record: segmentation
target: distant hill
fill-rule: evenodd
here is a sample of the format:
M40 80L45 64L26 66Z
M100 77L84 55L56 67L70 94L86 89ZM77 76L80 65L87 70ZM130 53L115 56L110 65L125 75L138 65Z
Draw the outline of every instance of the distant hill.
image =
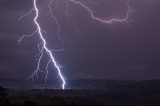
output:
M80 80L73 80L67 81L67 87L65 90L59 89L54 89L52 88L56 88L59 83L55 82L53 85L53 81L49 81L47 87L45 87L43 83L40 82L40 81L32 84L31 82L27 82L19 80L9 80L5 82L5 81L1 80L0 82L8 87L9 88L4 91L3 89L0 90L0 106L43 106L52 106L65 106L160 106L160 80L153 80L135 81L103 80L89 80L84 79ZM7 94L5 98L1 95L5 93ZM2 89L5 86L1 87ZM29 102L29 105L25 105L28 104Z
M152 89L159 90L160 88L160 80L147 80L137 81L119 80L101 80L85 79L81 79L79 80L68 80L66 86L67 89L85 89L108 90L121 90L140 89ZM14 79L10 79L4 80L6 79L1 79L0 81L0 85L7 88L18 89L35 89L44 88L53 89L60 88L60 86L61 82L55 81L48 80L47 85L44 84L44 81L37 81L33 82L29 80L22 80Z
M8 96L5 98L1 98L1 94L0 97L0 106L160 106L160 90L156 91L153 90L155 90L154 88L150 89L143 88L138 90L136 87L136 90L127 88L129 89L127 90L125 87L122 91L122 89L114 89L110 91L106 90L101 90L81 89L68 89L64 90L52 89L40 89L20 90L16 90L8 89L7 92Z

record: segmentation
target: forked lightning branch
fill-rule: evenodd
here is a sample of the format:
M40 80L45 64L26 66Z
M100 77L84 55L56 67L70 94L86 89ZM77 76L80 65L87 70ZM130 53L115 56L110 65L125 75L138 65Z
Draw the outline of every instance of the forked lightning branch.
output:
M28 35L24 35L20 37L19 42L20 43L23 39L27 37L31 37L35 35L38 35L41 41L37 45L39 50L37 66L34 72L29 77L30 79L31 77L33 81L35 79L33 78L38 78L38 74L40 70L40 64L43 60L42 59L45 54L46 53L49 57L49 59L47 63L46 68L45 83L48 77L48 69L49 65L53 65L55 68L62 82L61 87L63 89L65 89L66 82L65 78L63 74L62 68L58 63L53 54L51 49L47 47L47 41L44 36L46 36L45 33L46 33L41 27L40 23L38 21L40 11L37 5L37 1L39 0L33 0L33 8L27 13L23 15L18 19L21 20L24 18L24 17L29 15L34 12L35 14L33 21L36 27L35 26L35 31ZM100 18L94 14L94 11L87 6L86 2L89 3L94 3L90 0L90 1L83 2L76 0L64 0L64 2L66 5L66 15L69 16L69 8L70 4L78 5L85 9L90 15L90 18L101 23L109 24L116 23L116 22L119 23L128 22L128 20L130 17L132 11L130 5L130 0L126 0L126 5L128 9L126 11L126 15L122 18L114 18L109 20L105 20L101 18ZM48 3L48 9L51 16L54 20L58 30L57 31L57 35L59 39L63 41L63 40L59 35L60 31L61 31L60 27L60 23L59 23L57 18L54 14L55 8L52 8L52 4L57 2L53 2L58 0L56 0L50 0Z

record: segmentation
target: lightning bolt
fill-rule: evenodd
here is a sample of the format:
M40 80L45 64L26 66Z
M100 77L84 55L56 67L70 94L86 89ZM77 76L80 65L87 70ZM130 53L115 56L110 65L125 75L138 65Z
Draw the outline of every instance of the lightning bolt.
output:
M45 50L49 56L52 62L57 70L60 77L63 83L62 84L62 89L65 89L65 83L66 83L61 71L60 67L57 63L51 51L51 49L50 51L47 47L47 44L45 38L44 40L43 33L39 24L37 20L39 16L39 11L37 7L37 0L33 0L34 2L33 1L34 5L34 8L36 12L36 15L34 19L34 22L37 27L37 32L38 30L37 34L38 32L39 36L41 39L43 43L42 49L41 49L42 55L40 56L40 60L38 61L40 62L42 56L43 56L43 52L42 51ZM39 66L38 67L37 71L39 68ZM38 65L40 64L38 62Z
M128 22L128 20L132 12L132 10L129 3L130 1L131 0L127 0L126 4L128 8L128 12L127 10L126 15L125 17L121 19L115 18L109 20L105 20L95 16L93 11L86 5L86 2L82 2L74 0L68 0L68 2L72 2L72 3L80 5L82 7L87 10L90 14L91 18L95 20L106 24L110 24L116 22L122 23L123 22ZM89 1L87 2L91 2L91 3L93 2Z
M62 82L61 87L63 89L65 89L66 82L64 76L63 76L61 68L62 68L57 62L52 52L55 51L61 51L65 49L57 50L50 50L47 46L47 42L44 37L46 34L46 32L42 30L42 29L38 21L39 15L39 10L37 6L37 0L33 0L33 8L27 13L23 15L18 19L21 20L25 17L35 12L35 16L33 19L33 21L36 27L36 30L30 34L28 35L24 35L19 38L18 42L21 43L21 41L25 38L31 37L35 35L38 35L41 41L41 42L38 43L38 47L39 53L35 56L39 58L38 59L37 66L34 72L27 78L32 78L33 81L35 77L38 79L38 73L40 70L40 64L44 55L45 52L49 57L50 58L46 65L46 70L45 81L45 85L48 78L48 72L49 72L48 68L51 63L53 64L57 71L60 78ZM92 19L105 24L111 24L116 22L119 23L128 22L129 19L131 15L132 11L130 4L130 0L128 0L126 1L126 5L128 9L127 8L126 15L122 18L114 18L107 20L97 17L94 13L87 5L89 3L94 4L98 4L89 0L84 2L83 2L75 0L64 0L64 1L66 4L66 8L65 12L68 18L69 16L70 18L69 9L70 3L72 3L76 5L78 5L86 10L90 15L91 19ZM49 0L48 6L49 10L49 12L48 12L53 20L54 20L56 25L57 25L57 35L58 39L62 41L63 45L64 43L64 42L62 38L60 36L61 28L60 28L61 26L55 14L54 13L58 5L58 0ZM54 5L54 8L51 7Z
M64 89L65 89L65 85L66 83L65 79L62 74L60 65L56 62L55 58L52 53L52 50L48 49L46 40L45 40L44 36L44 32L41 28L39 23L38 22L39 14L39 10L37 6L37 0L33 0L33 4L34 8L30 10L27 14L24 15L19 18L20 20L24 18L26 16L30 15L33 11L33 9L36 13L36 14L33 20L35 25L36 25L37 30L35 31L30 35L24 35L18 40L20 43L23 38L32 36L36 34L36 32L39 36L41 40L41 43L38 44L39 52L40 52L39 55L40 55L38 60L37 67L36 69L30 77L32 77L32 79L33 79L35 75L38 79L38 73L40 69L40 65L42 58L44 54L44 52L46 52L50 58L50 59L47 64L46 68L46 72L45 81L46 82L48 74L48 65L52 62L58 72L58 74L60 78L62 81L62 83L61 88ZM51 16L56 20L57 20L53 15ZM58 25L58 20L57 23Z

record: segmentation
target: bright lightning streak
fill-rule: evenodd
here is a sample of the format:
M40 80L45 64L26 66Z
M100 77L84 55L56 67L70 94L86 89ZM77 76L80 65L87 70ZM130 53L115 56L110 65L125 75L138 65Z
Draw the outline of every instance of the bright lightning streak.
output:
M48 78L48 72L49 72L48 68L51 62L53 64L58 72L58 74L62 82L61 88L64 89L65 89L65 85L66 83L65 79L62 74L61 67L63 66L61 66L56 62L55 58L52 53L54 51L61 51L65 49L57 50L52 50L48 49L46 40L45 40L44 36L46 33L46 32L42 30L38 21L39 15L39 10L37 6L37 0L33 0L33 8L27 13L23 15L18 19L21 20L25 17L29 15L33 12L35 12L35 17L33 19L34 23L36 26L36 30L32 33L29 35L22 35L18 41L20 44L21 42L24 38L27 38L35 35L37 33L40 38L41 42L38 43L38 48L39 52L37 56L35 57L39 56L38 59L37 65L36 69L29 78L31 77L33 81L35 76L38 80L38 73L40 69L40 64L44 55L44 52L47 53L47 54L49 57L50 58L46 65L46 70L45 81L45 85ZM129 19L132 12L132 10L130 4L130 0L127 0L126 3L128 9L124 18L115 18L108 20L103 19L96 16L95 15L93 11L87 6L87 3L94 4L98 5L98 4L94 2L88 1L83 2L75 0L64 0L64 1L66 4L66 8L65 12L68 17L70 17L69 12L69 3L74 3L72 4L78 5L85 9L90 15L91 19L101 22L101 23L110 24L117 22L117 23L128 22L128 18ZM55 22L55 23L57 26L57 36L62 42L64 45L64 42L62 38L60 36L61 29L60 28L61 26L55 14L54 13L58 5L58 0L54 1L55 0L50 0L48 4L49 12L51 17ZM52 8L52 5L54 5L54 8Z
M62 81L62 83L61 88L64 89L65 89L65 83L66 85L65 79L62 74L61 70L61 66L59 65L58 64L55 59L52 53L52 50L50 50L47 48L47 44L45 39L44 37L44 33L45 33L41 28L39 23L38 22L39 14L39 10L37 6L37 0L33 0L33 4L34 8L33 8L26 14L20 17L19 20L23 19L26 16L30 15L33 11L33 9L36 13L36 14L33 20L35 25L36 25L37 30L32 33L33 34L28 35L24 35L18 40L20 44L20 42L21 42L23 38L28 37L30 37L36 34L36 32L39 36L41 40L42 41L38 44L38 48L40 53L37 55L40 55L38 59L37 67L35 71L33 73L29 78L31 77L33 81L34 80L34 76L36 76L37 79L38 77L38 73L40 69L40 65L42 58L44 54L44 50L47 53L50 58L50 59L47 64L46 69L45 84L48 77L48 67L51 62L52 62L56 69L57 69L58 73L59 76ZM59 34L60 30L60 26L57 19L53 14L53 12L50 6L51 6L53 1L52 0L49 4L49 8L51 13L52 18L55 20L58 27L58 31L57 34Z
M43 43L43 45L42 49L43 47L42 51L45 50L51 59L52 62L57 70L60 77L63 83L62 84L62 89L65 89L65 83L66 83L64 78L61 72L61 70L54 57L53 56L52 52L47 48L47 44L46 41L43 36L41 28L37 20L39 17L39 11L37 7L37 0L34 0L34 8L36 12L36 15L34 19L34 23L35 23L37 27L38 33ZM42 54L41 56L43 56ZM38 64L39 66L39 63Z

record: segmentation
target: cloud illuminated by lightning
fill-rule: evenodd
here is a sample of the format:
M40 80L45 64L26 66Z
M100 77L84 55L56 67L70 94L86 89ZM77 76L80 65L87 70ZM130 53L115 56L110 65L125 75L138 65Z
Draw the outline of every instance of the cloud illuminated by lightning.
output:
M36 69L29 78L33 78L31 79L34 80L34 77L38 78L38 73L40 69L40 64L42 60L43 55L44 57L44 51L48 55L50 59L49 60L47 63L46 68L45 83L45 85L48 78L48 72L49 72L48 68L51 63L53 64L58 72L58 74L62 82L61 87L63 89L65 89L65 86L66 82L64 76L62 74L61 66L58 64L53 55L52 50L50 50L47 46L47 42L44 37L46 34L46 32L42 30L40 25L38 21L39 15L39 10L37 6L37 0L33 0L33 8L27 13L21 16L19 19L20 20L34 12L35 12L35 18L34 16L33 21L36 26L36 30L30 34L29 35L25 35L21 36L19 40L18 39L19 44L22 40L22 39L33 36L37 34L39 37L41 41L41 42L38 43L38 47L39 53L37 56L38 56L38 60ZM88 13L89 12L91 18L99 22L107 24L111 24L117 22L117 23L128 22L128 18L129 19L132 12L132 10L129 3L130 3L130 0L128 0L126 1L126 5L128 9L124 18L114 18L109 20L105 20L100 18L96 16L95 16L94 12L85 4L90 3L95 4L95 2L87 1L83 2L75 0L64 0L64 1L66 4L66 14L69 18L69 4L72 3L76 5L78 5L85 9ZM60 33L61 29L60 28L60 24L57 18L54 13L56 8L57 8L58 4L57 5L58 0L50 0L48 4L49 12L48 12L55 22L55 23L57 26L57 36L62 42L64 45L64 42L62 38L60 37ZM55 51L59 51L64 50L62 49L60 50L53 50ZM52 5L54 5L54 8L52 8Z

